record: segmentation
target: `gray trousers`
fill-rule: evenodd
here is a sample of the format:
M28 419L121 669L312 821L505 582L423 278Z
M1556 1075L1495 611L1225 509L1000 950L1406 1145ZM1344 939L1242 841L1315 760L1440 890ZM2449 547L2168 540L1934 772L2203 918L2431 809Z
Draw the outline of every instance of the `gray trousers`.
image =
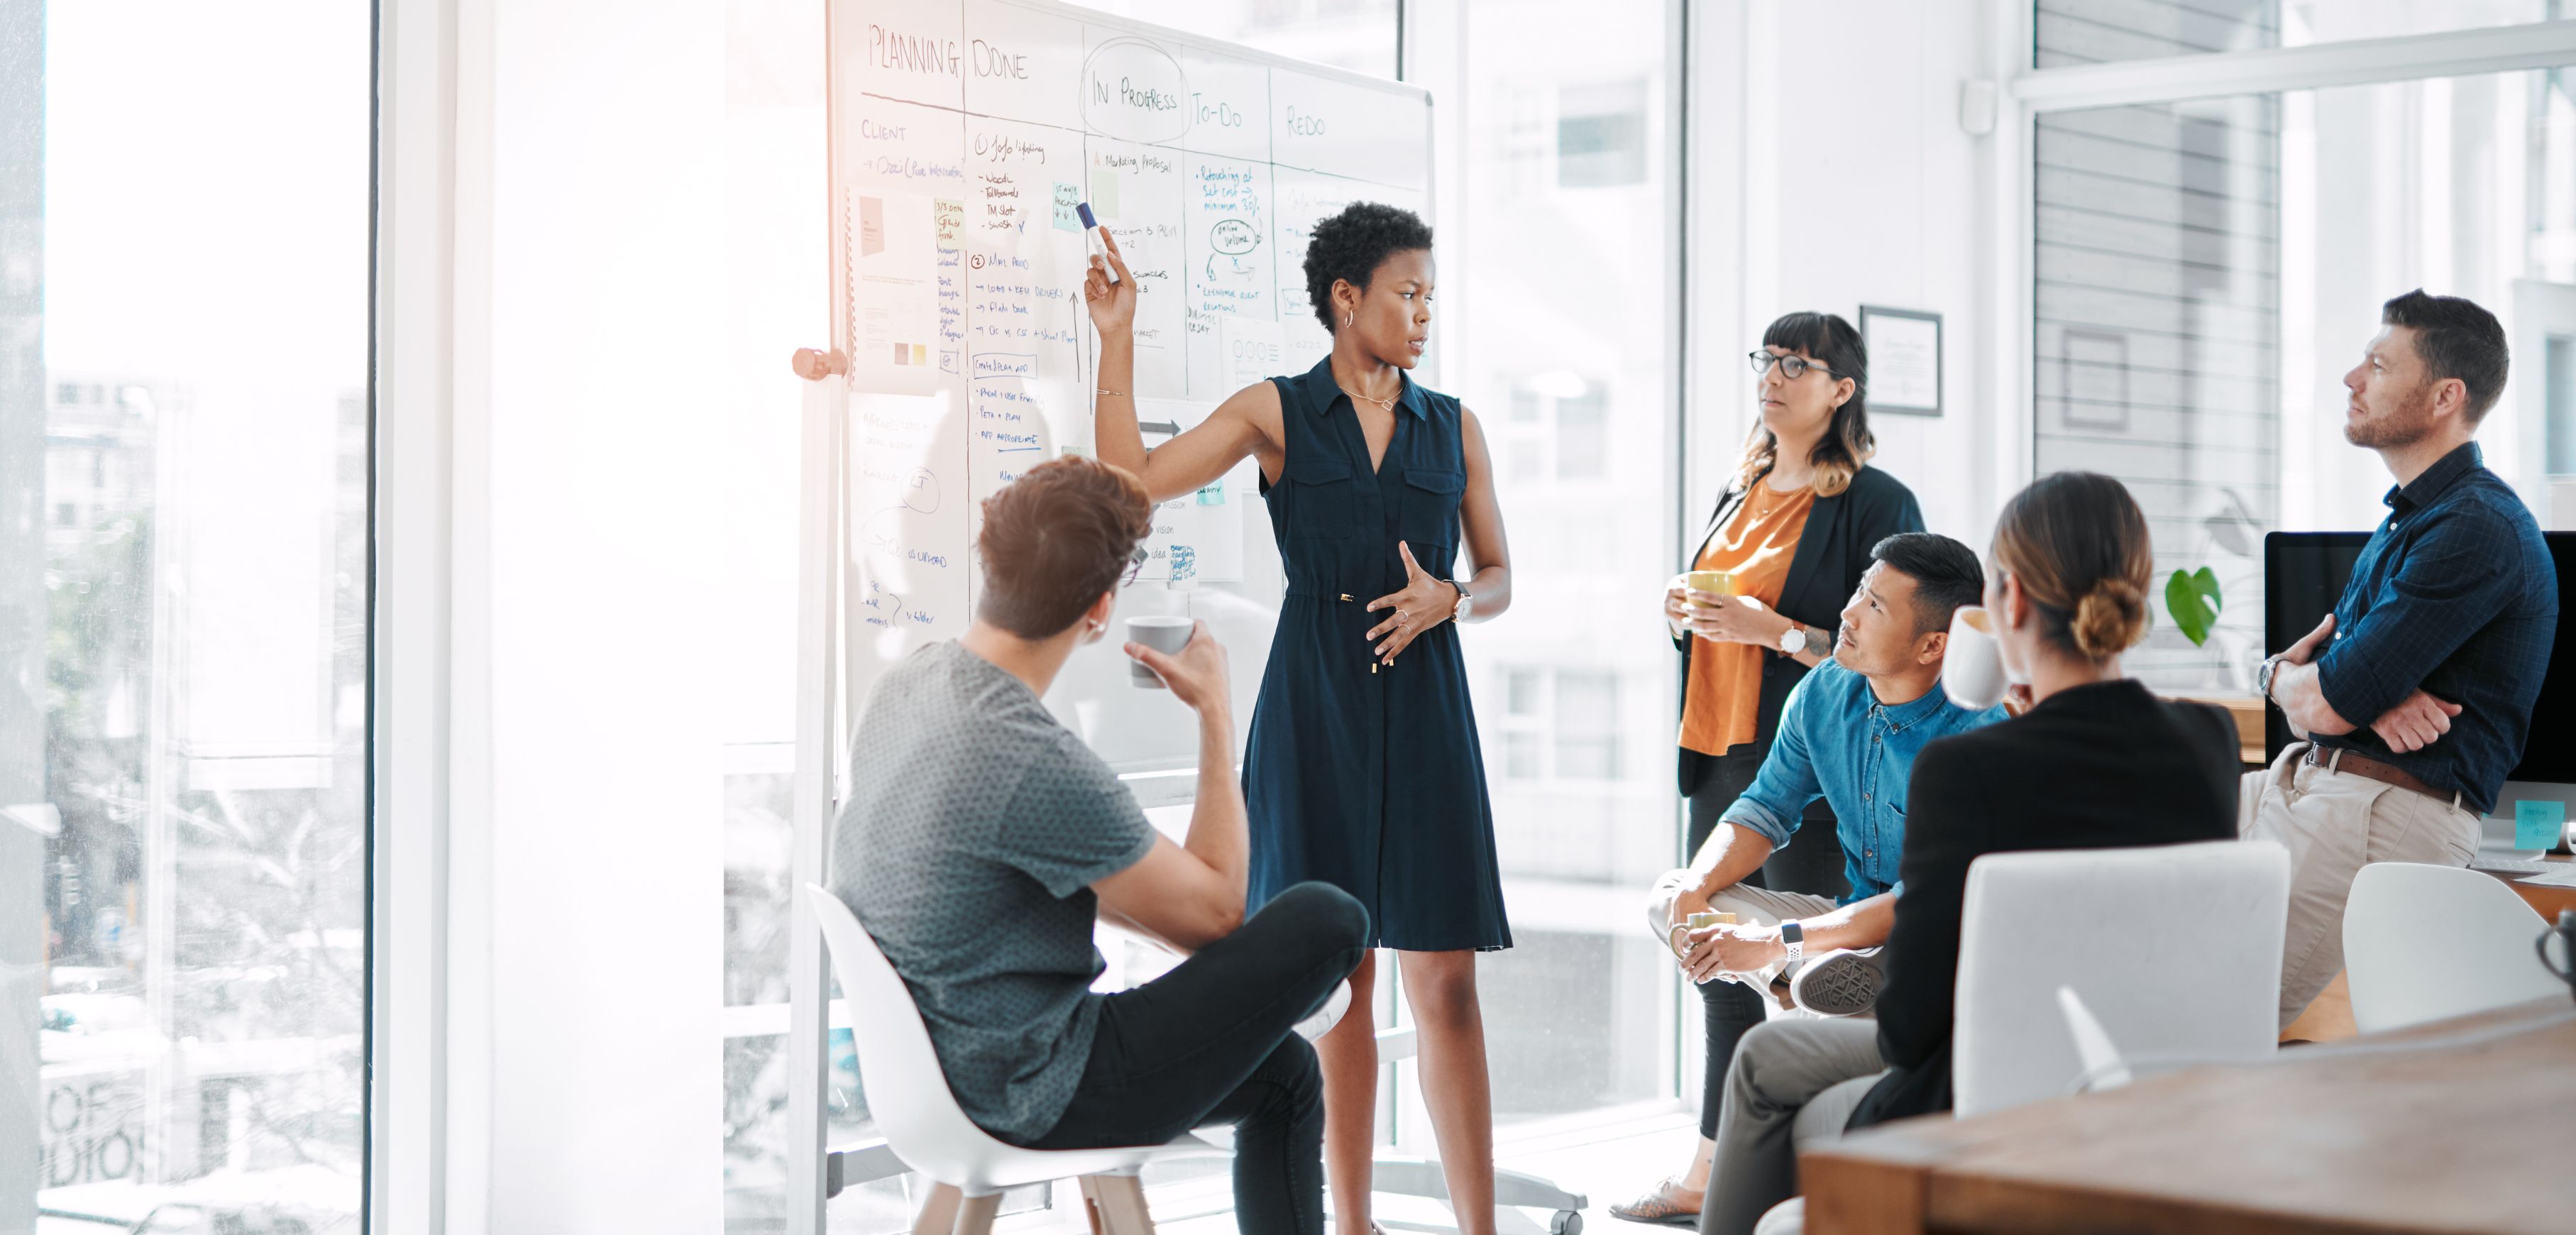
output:
M1699 1223L1701 1235L1750 1235L1765 1211L1798 1194L1796 1152L1801 1145L1840 1135L1859 1102L1886 1069L1878 1050L1876 1021L1837 1018L1773 1020L1751 1030L1742 1039L1729 1072L1717 1133L1714 1160Z

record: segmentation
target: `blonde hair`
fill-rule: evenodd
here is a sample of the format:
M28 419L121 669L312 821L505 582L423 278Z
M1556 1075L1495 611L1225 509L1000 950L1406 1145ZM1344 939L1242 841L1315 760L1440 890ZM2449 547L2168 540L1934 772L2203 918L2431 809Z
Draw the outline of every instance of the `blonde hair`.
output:
M2040 616L2044 637L2090 661L2101 662L2134 646L2146 636L2150 618L2147 597L2155 565L2146 519L2128 491L2116 479L2089 472L2060 472L2033 483L2010 500L1998 522L1992 550L1997 569L2014 577Z

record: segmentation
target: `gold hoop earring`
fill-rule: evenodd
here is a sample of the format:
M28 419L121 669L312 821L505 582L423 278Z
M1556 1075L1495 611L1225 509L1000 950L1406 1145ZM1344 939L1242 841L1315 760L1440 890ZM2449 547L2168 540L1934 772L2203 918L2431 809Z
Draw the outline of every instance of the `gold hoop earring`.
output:
M1345 328L1349 328L1353 323L1354 315L1346 312L1345 319Z

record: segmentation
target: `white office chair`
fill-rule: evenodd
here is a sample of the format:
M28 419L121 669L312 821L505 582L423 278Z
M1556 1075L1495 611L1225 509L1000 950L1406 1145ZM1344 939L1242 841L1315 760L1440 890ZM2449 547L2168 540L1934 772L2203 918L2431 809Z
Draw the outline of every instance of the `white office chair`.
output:
M2132 1058L2213 1062L2267 1058L2276 1048L2278 994L2290 871L2286 850L2269 841L2221 841L2186 845L1991 854L1977 859L1969 869L1963 917L1952 1062L1955 1112L1963 1118L2065 1093L2087 1072L2056 992L2070 987L2080 1000Z
M910 991L851 911L830 891L809 883L803 890L818 919L833 968L848 1000L854 1043L869 1108L892 1153L935 1185L913 1229L915 1235L988 1235L1004 1189L1078 1177L1095 1230L1107 1235L1151 1235L1153 1227L1136 1174L1145 1163L1184 1157L1224 1156L1224 1150L1190 1134L1164 1145L1069 1151L1035 1151L1005 1144L976 1126L962 1111L947 1084Z
M2290 871L2286 849L2270 841L2219 841L2184 845L1989 854L1971 863L1965 893L1952 1048L1953 1115L1964 1118L2066 1093L2080 1080L2108 1089L2128 1083L2131 1070L2094 1007L2102 1007L2127 1048L2159 1059L2204 1062L2261 1058L2273 1053ZM1767 1210L1754 1235L1797 1235L1804 1225L1802 1196Z
M2547 924L2540 914L2501 881L2480 872L2450 867L2394 862L2365 865L2352 883L2343 918L2343 944L2355 1026L2367 1034L2563 994L2563 986L2534 959L2533 943Z

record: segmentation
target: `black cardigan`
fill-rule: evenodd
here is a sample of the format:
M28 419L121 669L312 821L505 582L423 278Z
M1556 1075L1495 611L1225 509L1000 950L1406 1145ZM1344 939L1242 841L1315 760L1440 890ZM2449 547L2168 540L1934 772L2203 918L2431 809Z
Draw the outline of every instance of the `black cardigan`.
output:
M2134 846L2232 839L2238 835L2239 737L2232 718L2215 705L2160 700L2132 680L2062 690L2020 718L1934 741L1921 750L1911 770L1900 896L1882 962L1888 979L1876 1002L1880 1051L1891 1070L1866 1095L1846 1125L1853 1130L1898 1118L1951 1109L1951 1047L1965 886L1969 863L1987 853Z
M1926 529L1918 503L1907 486L1876 467L1864 466L1841 494L1817 499L1802 530L1776 611L1805 625L1832 632L1839 628L1839 615L1870 563L1869 551L1888 535ZM1757 720L1757 740L1771 739L1786 695L1807 672L1807 667L1775 650L1764 656ZM1718 502L1698 542L1684 562L1686 570L1696 563L1709 542L1742 505L1747 489L1740 483L1731 486ZM1677 782L1686 797L1700 780L1702 764L1712 757L1678 746ZM1696 639L1685 634L1674 641L1682 654L1682 699L1687 707L1688 664Z

